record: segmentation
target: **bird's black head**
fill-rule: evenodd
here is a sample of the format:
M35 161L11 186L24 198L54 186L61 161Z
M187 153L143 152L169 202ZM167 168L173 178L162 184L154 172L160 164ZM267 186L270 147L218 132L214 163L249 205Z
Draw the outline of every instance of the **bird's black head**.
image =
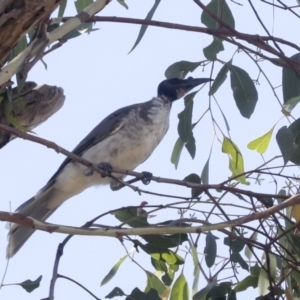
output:
M174 78L168 79L161 82L158 87L158 96L163 96L170 100L172 102L181 98L182 97L192 89L200 84L212 81L212 79L208 78L194 78L190 77L186 79Z

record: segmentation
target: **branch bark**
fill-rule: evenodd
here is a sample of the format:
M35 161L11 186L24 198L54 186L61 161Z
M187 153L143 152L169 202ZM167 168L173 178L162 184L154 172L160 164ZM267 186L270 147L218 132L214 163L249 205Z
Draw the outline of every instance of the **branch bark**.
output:
M58 6L61 0L41 0L37 1L27 0L0 0L0 64L4 64L3 63L12 49L25 34L32 28L51 14Z
M44 231L51 233L55 232L74 235L97 236L118 237L136 235L168 234L183 233L195 233L206 232L216 230L224 230L225 228L239 226L256 220L268 218L270 216L288 207L292 206L299 205L300 201L300 195L296 195L291 197L285 201L259 212L223 222L214 224L210 224L207 222L196 219L189 219L189 222L194 223L201 223L205 225L200 226L182 227L173 225L183 222L183 220L175 220L171 226L169 225L152 226L132 228L117 228L109 226L102 228L89 228L66 226L39 221L29 216L25 216L19 213L12 213L0 211L0 221L11 222L34 229Z

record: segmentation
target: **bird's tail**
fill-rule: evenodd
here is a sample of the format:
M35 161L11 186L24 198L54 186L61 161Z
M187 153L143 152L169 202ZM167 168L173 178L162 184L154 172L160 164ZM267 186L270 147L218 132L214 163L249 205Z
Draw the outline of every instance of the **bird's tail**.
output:
M58 207L66 199L56 199L58 198L62 198L62 193L60 193L54 188L51 187L43 191L43 189L34 197L33 197L21 205L16 211L17 212L41 221L45 221ZM8 227L9 231L8 235L7 258L9 258L16 254L18 251L34 232L35 230L24 226L10 223L8 223ZM59 205L52 205L53 201L60 202Z

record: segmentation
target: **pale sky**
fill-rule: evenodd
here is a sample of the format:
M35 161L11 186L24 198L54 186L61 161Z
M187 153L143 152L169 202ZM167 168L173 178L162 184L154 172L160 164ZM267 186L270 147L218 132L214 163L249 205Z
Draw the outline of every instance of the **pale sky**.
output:
M71 151L103 118L120 107L149 100L156 95L157 86L163 80L166 68L173 63L182 60L194 62L204 60L202 49L211 42L212 37L203 34L160 28L149 27L142 41L132 53L128 54L136 39L139 29L138 25L107 23L95 24L99 30L69 41L60 48L45 57L48 70L39 62L29 74L28 81L63 87L66 98L64 106L45 123L34 130L37 135L54 142ZM71 277L85 286L102 299L117 285L128 295L136 285L142 290L146 287L146 277L143 271L128 259L123 264L114 279L101 288L100 282L112 267L126 252L117 239L100 237L75 237L66 245L58 273ZM35 143L19 139L12 142L1 150L0 161L2 171L0 211L9 211L11 202L12 211L36 193L50 178L63 160L64 156ZM215 95L229 123L232 140L237 144L244 156L246 171L263 163L261 156L256 152L247 149L248 142L266 133L282 115L278 103L263 78L257 86L259 98L255 111L250 120L243 118L236 108L228 79ZM5 283L21 282L27 279L35 280L38 276L43 275L41 286L30 294L18 286L3 287L0 292L0 299L39 299L47 297L57 245L64 239L65 235L36 232L10 262ZM170 161L171 153L178 136L177 129L178 120L177 115L184 107L183 101L179 100L173 104L170 121L170 128L166 136L150 158L135 170L152 172L155 176L182 179L191 173L200 174L208 157L214 133L209 115L195 128L194 133L197 143L197 153L193 161L184 148L177 171ZM87 221L104 212L125 206L138 205L144 200L152 205L176 202L172 199L145 195L140 196L128 188L114 193L106 186L87 190L66 202L48 221L66 225L81 226ZM197 26L203 26L200 22L200 10L193 1L163 0L152 19ZM255 2L258 7L263 7L262 15L270 32L274 21L274 35L294 42L298 41L297 18L286 12L276 10L274 20L271 6ZM137 2L126 0L130 10L126 10L114 0L98 15L105 16L120 16L144 19L154 1ZM258 24L246 1L239 1L245 5L241 7L228 0L234 16L237 31L266 35ZM221 152L221 144L215 140L210 167L210 183L220 183L231 175L228 166L228 157ZM89 299L90 295L69 281L58 279L55 291L55 299ZM138 185L147 190L177 195L190 196L188 188L152 183L148 186ZM207 86L195 97L194 120L198 119L207 108L209 99ZM259 73L251 61L242 54L236 54L232 63L247 70L253 80ZM0 227L0 278L4 273L7 229ZM275 86L281 85L281 70L272 66L268 61L260 64L265 68ZM176 210L159 212L150 222L158 222L179 217ZM229 61L236 48L225 43L225 50L217 56L223 61ZM149 257L140 252L134 256L147 270L153 271ZM270 148L265 156L266 160L280 153L273 135ZM264 192L275 192L268 179L265 187L253 185L244 188ZM194 77L209 77L211 70L210 65L204 69L199 68L190 75ZM192 260L189 256L184 273L191 280L193 272ZM101 224L119 225L117 220L110 216L100 220ZM225 126L219 111L214 107L215 115L225 132ZM69 3L65 16L75 15L73 4ZM238 204L238 198L230 197L226 202ZM221 65L217 63L212 78L214 78ZM281 126L288 124L284 119L277 127L275 134ZM199 287L207 284L201 275ZM298 118L299 108L295 108L294 117ZM199 244L198 252L203 252L204 245ZM126 243L128 250L132 248L131 243ZM282 98L282 92L278 89L278 95ZM287 51L288 56L296 53Z

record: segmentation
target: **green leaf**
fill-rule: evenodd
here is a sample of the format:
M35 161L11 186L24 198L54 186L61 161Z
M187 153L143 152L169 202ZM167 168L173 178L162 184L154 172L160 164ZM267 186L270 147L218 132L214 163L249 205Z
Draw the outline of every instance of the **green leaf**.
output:
M155 289L151 289L146 293L147 299L145 300L161 300L161 298L158 293ZM132 300L132 298L129 299Z
M177 169L179 162L180 157L184 146L184 143L180 137L179 137L176 142L173 149L171 157L171 163L175 165L175 169Z
M292 131L293 137L293 152L290 158L290 161L298 165L300 164L300 118L296 120L287 128L290 129Z
M101 282L100 286L101 286L107 283L108 282L114 277L118 270L120 266L123 262L128 256L129 255L126 255L121 258L120 259L112 268L109 272L104 278Z
M93 23L82 23L75 28L69 32L64 35L61 39L63 40L67 40L78 37L79 36L85 33L91 33L89 32L93 31Z
M174 63L167 68L165 72L165 76L167 79L174 78L185 78L188 73L193 71L198 68L198 66L202 63L200 62L194 62L184 61L181 61Z
M178 128L178 132L180 137L183 142L188 142L188 141L192 135L193 137L192 126L192 117L193 105L193 101L189 101L182 112L178 114L179 121Z
M236 300L237 299L236 296L236 291L235 290L231 290L228 294L227 300Z
M149 225L148 221L147 220L147 213L144 209L130 208L128 209L124 208L124 209L112 213L118 220L129 225L130 226L135 228L138 227L145 227Z
M259 277L260 272L261 268L257 263L253 266L251 267L250 268L250 274L253 276Z
M258 276L250 275L246 277L237 284L234 289L237 292L241 292L246 290L250 287L257 288L258 284Z
M299 96L292 98L285 103L283 105L284 114L286 115L290 115L291 112L300 101L300 96Z
M263 154L267 149L269 145L272 135L274 128L273 126L270 131L269 131L265 134L248 143L247 147L252 150L257 150L258 153Z
M224 47L221 39L217 37L213 37L213 40L211 44L204 48L203 49L203 53L206 58L211 61L216 60L217 56L218 53L224 50Z
M178 265L184 264L184 259L176 253L166 248L160 247L155 246L150 244L143 244L139 241L134 239L135 245L137 245L144 251L152 257L157 260L159 260L168 264L171 265L175 264Z
M154 259L152 256L151 258L151 263L154 268L158 271L160 271L166 273L168 272L167 266L166 266L165 262L164 262L160 260Z
M142 292L142 291L137 288L135 288L131 293L131 294L127 296L125 300L161 300L161 299L158 294L158 293L155 289L151 288L150 289L147 293Z
M118 296L123 296L127 295L118 287L115 287L109 294L104 297L107 298L111 299Z
M206 264L208 268L210 268L214 265L217 252L217 245L215 239L215 238L211 232L208 232L206 238L206 245L204 249L205 257Z
M203 184L209 184L209 165L210 155L209 157L205 164L201 174L201 180Z
M224 22L232 28L234 29L235 27L235 22L233 16L229 7L226 2L227 1L219 0L212 0L206 7L214 14L220 18L221 18L223 22ZM204 11L203 11L201 15L201 22L209 28L216 29L220 28L220 24L217 21Z
M175 276L175 273L179 270L179 266L177 265L169 265L169 269L167 274L166 272L166 274L162 276L162 280L163 282L166 286L170 286L172 283Z
M212 282L207 285L207 286L203 288L195 294L194 295L192 299L193 300L205 300L207 299L207 295L208 293L213 287L216 283L214 282Z
M232 253L230 256L231 261L234 263L239 263L240 266L244 269L248 271L249 271L249 267L247 263L245 261L240 254L241 253Z
M193 258L194 270L193 275L194 277L192 289L192 294L194 295L198 289L198 286L200 274L199 261L198 257L197 248L189 241L190 248L192 257Z
M174 284L171 291L170 300L188 300L189 298L189 291L187 282L183 274L181 274L177 279Z
M62 0L60 3L57 17L59 18L63 17L66 7L67 3L67 0Z
M266 271L262 268L261 268L258 280L258 286L259 296L263 296L269 293L269 286L270 280Z
M248 259L249 261L252 257L253 253L251 250L250 246L247 244L246 244L244 252L245 255ZM259 233L255 232L251 235L250 240L256 241L257 239L258 234Z
M245 245L246 244L242 241L238 239L234 239L230 237L225 237L224 240L224 245L228 245L233 253L238 253L242 251Z
M187 234L173 234L169 235L141 235L141 237L150 244L158 247L167 249L168 248L172 248L176 247L180 245L184 242L188 240L188 238ZM186 227L186 225L180 224L176 225L179 227Z
M74 2L77 12L78 13L82 11L91 4L93 3L93 0L77 0Z
M232 172L233 177L238 175L242 173L244 173L244 164L242 155L239 149L230 139L225 136L224 137L224 138L222 146L222 152L228 154L229 156L229 168ZM249 184L246 180L245 174L240 176L235 179L237 180L243 184Z
M131 50L130 50L128 54L130 54L135 48L139 43L143 37L148 27L148 25L142 25L139 32L138 36ZM155 2L153 6L146 16L145 20L151 20L158 6L159 5L161 0L155 0Z
M117 0L119 4L126 8L126 9L130 9L129 8L125 1L123 0Z
M30 293L34 290L40 286L40 283L42 279L42 275L40 275L37 279L33 281L29 280L27 280L18 284L19 285L23 288L29 293Z
M285 164L290 160L293 154L294 149L293 140L293 134L291 129L286 127L287 126L284 126L280 128L277 133L276 136L277 143L279 147L283 157L284 163Z
M11 60L17 56L19 54L27 47L27 41L26 36L23 36L17 44L10 53L10 58L9 56L10 60Z
M174 278L174 274L172 270L172 273L166 273L161 277L162 281L166 286L170 286L172 283Z
M183 180L189 182L199 184L201 184L201 179L197 174L193 173L184 178ZM203 189L192 188L191 191L191 196L192 198L196 198L201 194L203 193Z
M196 148L195 140L193 135L192 126L192 122L193 102L193 98L197 92L193 92L185 97L185 108L182 112L178 114L179 121L178 126L178 132L180 137L182 141L186 143L185 145L192 158L196 157L195 156Z
M292 100L292 99L300 96L300 79L297 73L296 73L289 67L283 67L282 74L282 81L283 97L284 103L286 103ZM293 60L299 63L300 61L300 53L298 53L290 57Z
M258 98L258 94L255 86L252 80L246 71L238 67L233 65L229 65L231 77L231 87L233 91L233 95L237 106L242 116L246 118L250 118L255 108Z
M229 282L223 282L218 285L214 286L209 292L207 295L207 299L221 299L229 293L231 292L231 283Z
M161 297L161 295L163 295L166 289L165 285L163 284L157 276L148 271L145 271L147 276L147 285L145 289L145 291L146 293L150 291L151 289L155 289Z
M229 70L229 65L231 64L232 60L228 61L230 62L224 64L224 65L220 70L211 86L209 93L209 95L211 95L215 94L220 87L225 81L227 77L227 74Z
M273 281L274 280L276 279L277 264L276 257L274 254L270 253L266 254L269 256L269 273L271 276Z

